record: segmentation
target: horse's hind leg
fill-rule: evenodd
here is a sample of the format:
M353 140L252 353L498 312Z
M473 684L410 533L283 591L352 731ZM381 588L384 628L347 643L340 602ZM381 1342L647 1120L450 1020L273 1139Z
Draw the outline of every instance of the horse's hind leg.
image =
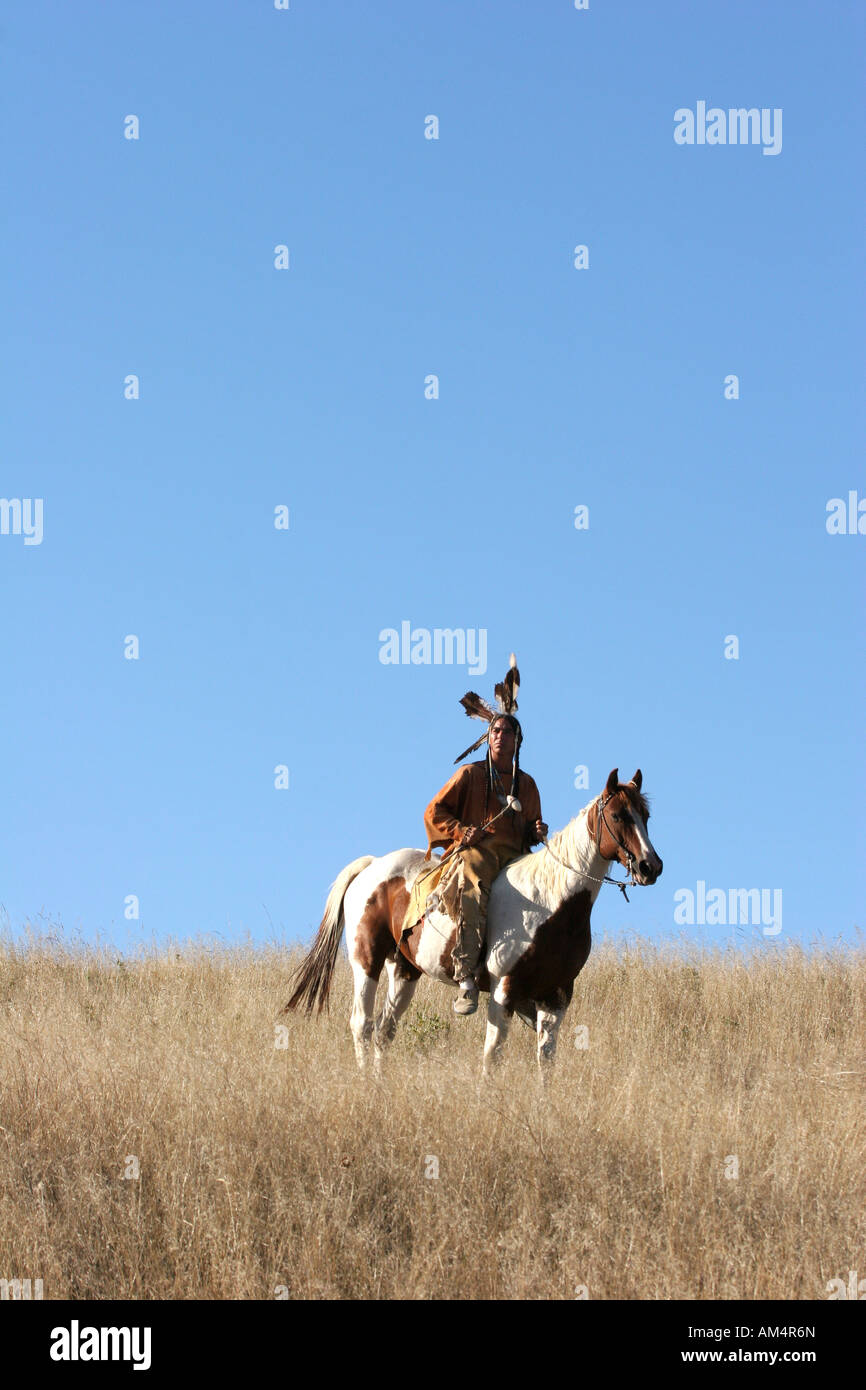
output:
M382 1011L376 1023L374 1038L377 1062L395 1036L398 1022L406 1011L414 994L421 973L398 952L395 958L386 960L385 966L388 980L388 988Z
M387 885L380 884L367 900L353 929L347 928L347 945L354 978L354 1001L350 1024L359 1068L365 1067L374 1030L375 1000L382 968L394 946L389 926Z
M378 985L378 978L373 978L367 975L360 963L352 962L354 981L354 1000L350 1020L350 1026L354 1043L356 1058L359 1068L365 1069L370 1040L373 1032L375 999Z

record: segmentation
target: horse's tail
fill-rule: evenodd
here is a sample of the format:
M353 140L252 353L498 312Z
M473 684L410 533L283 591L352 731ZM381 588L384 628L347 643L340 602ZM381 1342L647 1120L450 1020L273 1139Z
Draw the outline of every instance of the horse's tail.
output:
M308 1017L316 1007L319 1015L327 1002L338 951L344 927L343 899L352 881L373 861L374 856L366 855L358 858L343 869L331 888L327 900L324 914L313 945L292 977L293 993L284 1010L288 1012L302 1005Z

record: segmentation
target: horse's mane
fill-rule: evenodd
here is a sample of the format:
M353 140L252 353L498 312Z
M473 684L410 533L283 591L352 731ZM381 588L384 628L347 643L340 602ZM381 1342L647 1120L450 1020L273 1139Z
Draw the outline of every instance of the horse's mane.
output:
M534 852L529 852L516 861L516 866L532 890L531 896L538 896L550 905L558 904L582 890L580 878L576 880L574 870L589 875L595 854L595 845L587 833L586 818L589 810L598 798L594 798L561 829L548 835L551 854L543 847Z
M595 839L589 835L586 822L589 811L599 800L597 794L560 830L549 835L548 840L552 853L547 853L544 848L528 853L516 862L534 889L548 902L561 903L586 887L597 888L598 884L590 880L606 873L608 869L592 871L592 865L597 853ZM645 823L649 819L650 809L648 798L634 787L629 787L629 796L636 800ZM587 876L587 883L580 882L583 873ZM627 784L620 784L619 789L624 789Z

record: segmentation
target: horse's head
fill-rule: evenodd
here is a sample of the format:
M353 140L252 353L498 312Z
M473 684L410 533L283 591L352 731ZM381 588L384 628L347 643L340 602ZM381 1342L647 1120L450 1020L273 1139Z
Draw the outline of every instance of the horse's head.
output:
M639 885L652 885L662 873L663 863L650 842L647 830L649 815L648 802L641 792L642 776L639 768L628 783L618 783L618 768L610 773L603 793L592 805L588 813L588 830L603 857L611 861L616 860L633 875Z

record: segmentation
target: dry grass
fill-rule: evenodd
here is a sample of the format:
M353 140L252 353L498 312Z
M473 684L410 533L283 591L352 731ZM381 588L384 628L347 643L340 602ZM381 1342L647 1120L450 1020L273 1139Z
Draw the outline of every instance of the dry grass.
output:
M536 1083L532 1035L515 1019L500 1081L478 1089L484 1018L451 1019L449 991L423 980L379 1082L356 1072L348 1026L350 976L341 956L330 1017L313 1022L290 1016L282 1049L274 1032L293 957L279 949L212 950L192 947L127 961L39 940L0 948L0 1277L42 1277L46 1298L272 1298L279 1284L294 1298L573 1298L582 1285L593 1299L825 1298L827 1280L864 1267L864 957L853 952L700 955L646 945L593 951L563 1028L554 1079L545 1092ZM587 1050L573 1045L578 1023L590 1030ZM139 1160L140 1178L123 1177L129 1155ZM738 1156L739 1177L725 1177L728 1155Z

